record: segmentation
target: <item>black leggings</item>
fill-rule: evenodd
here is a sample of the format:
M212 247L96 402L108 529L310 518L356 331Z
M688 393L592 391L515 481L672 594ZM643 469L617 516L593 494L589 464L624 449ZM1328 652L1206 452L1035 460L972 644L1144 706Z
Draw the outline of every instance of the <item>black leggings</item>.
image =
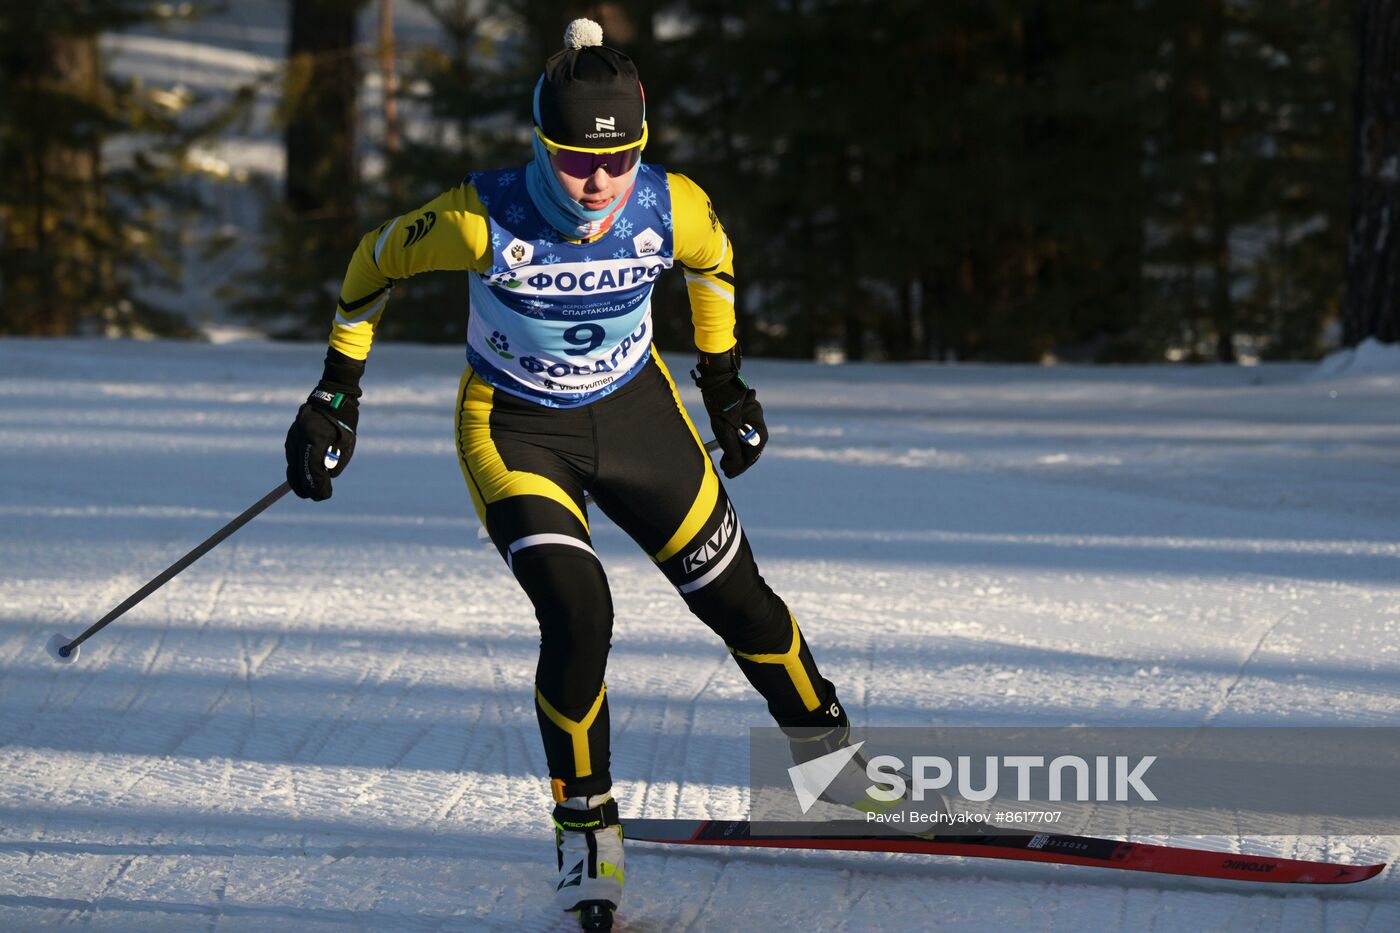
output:
M737 516L663 363L654 351L641 372L620 389L594 403L575 409L552 409L494 390L469 369L462 378L457 407L458 452L476 509L495 544L534 606L542 635L536 678L536 707L556 799L602 793L610 789L608 712L604 676L614 613L606 576L591 545L583 497L587 489L600 509L651 556L696 616L720 636L781 727L810 727L845 722L832 685L820 675L792 613L762 579Z

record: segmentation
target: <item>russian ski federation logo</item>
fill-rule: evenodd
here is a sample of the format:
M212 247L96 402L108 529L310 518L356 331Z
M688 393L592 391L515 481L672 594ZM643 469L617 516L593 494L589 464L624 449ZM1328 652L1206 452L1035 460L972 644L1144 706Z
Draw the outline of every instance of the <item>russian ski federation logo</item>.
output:
M502 254L507 266L512 269L530 262L533 256L534 246L530 243L515 237L503 250Z
M638 257L654 255L660 251L663 241L661 236L653 229L649 227L633 238L634 247Z
M807 814L821 796L847 766L863 745L863 741L787 769L803 815Z

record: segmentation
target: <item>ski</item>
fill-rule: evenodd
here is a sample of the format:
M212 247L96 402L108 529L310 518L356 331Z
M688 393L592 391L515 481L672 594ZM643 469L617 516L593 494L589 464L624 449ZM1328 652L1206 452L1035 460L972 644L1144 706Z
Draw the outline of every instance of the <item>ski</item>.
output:
M1129 842L1095 837L1027 833L926 837L875 835L754 835L747 820L636 819L624 821L623 832L627 841L712 846L735 846L902 853L1040 862L1253 882L1321 884L1346 884L1367 880L1382 872L1386 864L1356 865L1266 856L1236 854L1187 847Z

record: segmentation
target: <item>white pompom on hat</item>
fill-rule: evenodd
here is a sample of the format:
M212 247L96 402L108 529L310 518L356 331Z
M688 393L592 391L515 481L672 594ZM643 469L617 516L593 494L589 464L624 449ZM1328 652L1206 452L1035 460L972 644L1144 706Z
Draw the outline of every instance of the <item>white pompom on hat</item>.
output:
M564 49L581 49L586 47L601 46L603 42L603 31L601 25L591 19L583 18L578 18L569 23L564 34Z

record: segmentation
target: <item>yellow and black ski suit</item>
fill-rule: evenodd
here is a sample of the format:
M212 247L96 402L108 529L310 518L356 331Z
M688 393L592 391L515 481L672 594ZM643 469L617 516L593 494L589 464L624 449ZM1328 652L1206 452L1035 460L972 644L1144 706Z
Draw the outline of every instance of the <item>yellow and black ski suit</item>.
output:
M518 334L506 323L495 324L472 341L456 402L457 451L478 517L534 607L542 639L534 696L556 800L603 793L610 788L608 704L604 677L614 615L609 586L590 539L585 493L651 557L696 615L721 637L781 727L808 727L845 722L831 684L821 677L793 614L760 576L741 523L646 327L609 351L598 339L622 302L595 297L578 313L561 287L579 281L646 285L646 319L654 269L628 280L627 263L683 264L698 350L720 354L734 346L733 257L727 237L703 191L686 177L644 165L627 209L597 241L574 242L540 229L524 204L509 202L515 176L508 171L476 175L420 208L365 234L351 261L342 289L330 346L355 360L365 360L393 282L427 270L459 270L474 275L472 315L479 315L479 297L503 323L508 310L478 290L493 287L523 311ZM565 317L552 333L567 343L540 349L529 344L560 307ZM554 381L551 372L575 378L574 384Z

